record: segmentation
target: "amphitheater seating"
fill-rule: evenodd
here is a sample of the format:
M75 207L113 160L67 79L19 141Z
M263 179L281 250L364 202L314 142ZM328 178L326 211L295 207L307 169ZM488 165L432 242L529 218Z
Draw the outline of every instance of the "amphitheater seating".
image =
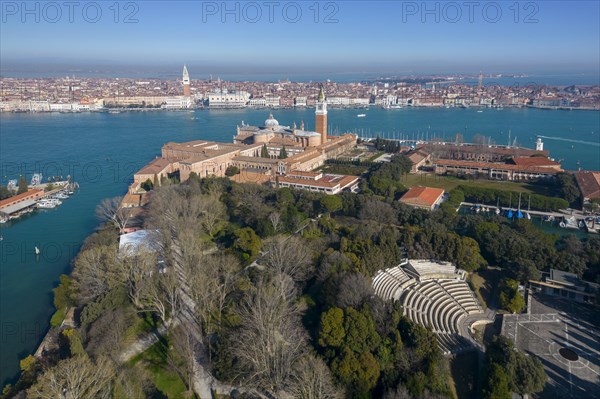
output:
M437 336L440 348L444 354L457 353L467 350L473 346L465 337L460 336L460 324L465 317L484 312L470 288L464 279L466 273L456 269L448 263L438 263L411 261L390 269L379 271L373 279L373 287L376 294L385 300L399 300L402 304L406 317L419 324L430 328Z

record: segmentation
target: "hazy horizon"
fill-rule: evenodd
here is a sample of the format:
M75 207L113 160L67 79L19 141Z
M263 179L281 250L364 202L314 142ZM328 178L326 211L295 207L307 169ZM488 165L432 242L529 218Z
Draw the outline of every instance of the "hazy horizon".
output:
M600 13L600 3L587 1L557 2L436 2L348 1L307 3L303 2L225 2L175 1L167 3L150 1L105 3L85 2L62 3L42 1L33 3L2 2L2 19L0 41L0 72L4 75L14 72L38 73L47 70L65 73L78 70L127 71L132 73L154 71L178 74L182 65L187 63L196 76L225 74L318 75L388 75L477 73L532 74L598 74L600 67L600 30L597 17Z

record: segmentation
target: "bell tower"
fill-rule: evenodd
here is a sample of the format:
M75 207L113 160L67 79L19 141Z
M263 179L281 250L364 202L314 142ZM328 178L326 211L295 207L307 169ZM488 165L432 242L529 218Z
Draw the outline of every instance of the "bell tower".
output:
M321 134L321 144L325 144L327 141L327 102L325 96L324 90L322 85L321 85L318 97L316 104L316 124L315 131Z
M186 66L184 64L183 73L183 80L182 78L183 86L183 96L186 97L190 97L190 80L188 71Z

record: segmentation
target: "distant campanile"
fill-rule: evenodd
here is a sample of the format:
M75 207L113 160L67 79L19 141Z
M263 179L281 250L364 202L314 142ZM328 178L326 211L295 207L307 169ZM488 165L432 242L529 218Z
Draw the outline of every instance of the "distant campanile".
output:
M321 86L318 97L316 105L316 126L315 131L321 134L321 143L324 144L327 142L327 103L324 91L323 86Z
M183 86L183 95L186 97L190 97L190 80L188 71L186 65L184 65L183 72L183 80L182 78Z

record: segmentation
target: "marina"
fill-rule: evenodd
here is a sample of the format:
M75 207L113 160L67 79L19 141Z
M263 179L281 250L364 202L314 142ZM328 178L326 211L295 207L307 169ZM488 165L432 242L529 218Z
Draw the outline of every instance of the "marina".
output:
M512 219L525 219L530 220L535 217L539 220L559 227L565 229L581 230L591 234L600 234L600 215L588 215L579 211L571 210L562 210L559 212L546 211L526 210L520 208L506 207L466 202L461 202L457 211L464 209L477 213L502 216Z
M41 183L42 178L41 174L34 174L32 181L32 186L27 192L10 197L4 200L0 201L0 223L4 224L11 220L16 219L37 209L52 209L62 204L62 201L67 199L74 194L74 190L78 187L78 183L71 183L70 180L60 181L54 181L46 183Z

